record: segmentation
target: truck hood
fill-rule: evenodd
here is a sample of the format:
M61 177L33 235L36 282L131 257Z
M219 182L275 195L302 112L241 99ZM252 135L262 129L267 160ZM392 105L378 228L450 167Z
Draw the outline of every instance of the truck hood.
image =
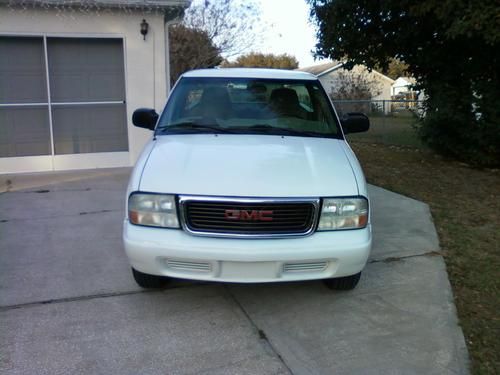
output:
M346 145L343 140L321 138L260 135L201 134L171 135L158 137L144 167L139 188L142 191L179 194L252 197L317 197L358 195L357 183L344 149Z

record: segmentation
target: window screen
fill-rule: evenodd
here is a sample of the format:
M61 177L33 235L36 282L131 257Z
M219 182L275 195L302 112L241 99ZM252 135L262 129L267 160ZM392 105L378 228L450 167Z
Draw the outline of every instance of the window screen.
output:
M13 157L26 156L47 155L51 155L50 132L48 114L48 108L46 107L29 106L31 107L0 107L0 157Z
M49 121L48 116L47 91L43 39L32 37L0 37L0 157L12 157L42 155L51 154ZM40 105L21 106L28 103L45 103Z
M127 136L126 129L123 129L126 122L126 117L123 105L97 105L87 106L65 105L53 107L52 113L53 117L54 145L56 154L74 154L83 153L114 152L127 150Z
M48 38L47 42L52 106L52 113L54 144L55 154L67 154L128 151L127 124L126 118L123 49L122 39L98 39ZM91 102L114 102L114 104L91 104Z
M125 101L125 89L122 39L101 39L49 38L47 42L48 47L49 69L51 93L52 102L121 101Z
M47 93L46 82L45 63L42 38L20 37L0 37L0 104L15 103L47 103Z

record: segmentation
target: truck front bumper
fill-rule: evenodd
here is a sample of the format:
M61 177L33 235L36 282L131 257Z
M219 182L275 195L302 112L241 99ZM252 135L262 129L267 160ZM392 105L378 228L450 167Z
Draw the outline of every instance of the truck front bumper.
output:
M125 251L133 268L143 273L189 279L231 282L273 282L317 279L348 276L358 273L365 267L371 248L372 240L371 226L357 230L317 232L307 237L275 239L246 239L201 237L191 235L180 229L170 229L136 226L125 220L123 232Z

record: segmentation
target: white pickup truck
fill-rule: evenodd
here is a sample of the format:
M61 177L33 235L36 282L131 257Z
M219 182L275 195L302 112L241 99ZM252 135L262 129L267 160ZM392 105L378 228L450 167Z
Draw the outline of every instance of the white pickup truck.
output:
M154 134L139 158L131 176L127 192L127 212L123 229L124 245L136 282L144 288L160 287L169 277L228 282L271 282L316 279L324 279L327 286L336 289L351 289L356 286L368 258L372 243L368 192L363 172L344 134L369 130L368 117L358 113L347 114L340 122L326 93L316 77L305 72L262 69L235 69L198 70L185 73L176 84L160 117L153 109L137 109L132 117L134 125L152 130Z

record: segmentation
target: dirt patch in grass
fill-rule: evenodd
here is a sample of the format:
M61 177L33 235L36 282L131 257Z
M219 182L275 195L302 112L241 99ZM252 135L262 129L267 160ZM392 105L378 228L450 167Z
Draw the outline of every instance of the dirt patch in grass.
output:
M428 203L431 209L438 233L454 294L459 317L465 336L472 362L472 371L476 374L500 374L500 170L479 170L471 168L465 164L446 160L427 150L360 142L350 142L362 165L368 181L373 184Z

